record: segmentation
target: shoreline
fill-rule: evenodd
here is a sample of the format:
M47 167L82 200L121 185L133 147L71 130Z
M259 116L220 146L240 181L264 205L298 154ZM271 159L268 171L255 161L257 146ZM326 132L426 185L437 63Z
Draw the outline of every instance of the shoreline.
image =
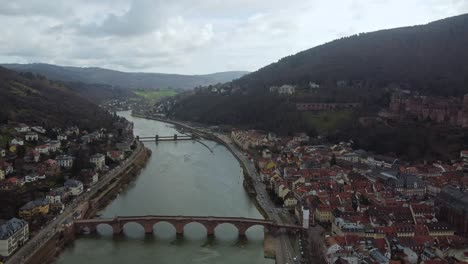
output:
M237 160L243 171L244 180L243 184L245 190L260 213L266 221L271 219L265 209L261 205L256 192L254 186L252 182L255 176L250 174L246 164L244 162L232 148L232 146L227 143L223 140L217 136L213 135L192 127L186 124L177 121L160 118L154 117L149 117L139 114L134 114L132 110L131 115L132 116L145 119L153 120L170 124L177 126L182 127L189 130L197 135L209 140L216 142L226 147Z
M137 153L133 153L132 160L125 163L125 169L120 172L113 177L102 187L98 189L101 193L97 192L86 201L82 202L78 207L85 208L82 213L83 219L92 218L101 210L114 200L120 189L125 188L132 182L139 173L146 165L151 155L151 151L145 147L143 143L139 142L138 151ZM71 226L63 227L63 230L57 232L45 242L32 254L25 260L21 260L21 263L32 264L56 263L58 257L66 247L73 243L76 237L73 225ZM7 260L6 264L13 264L12 260Z

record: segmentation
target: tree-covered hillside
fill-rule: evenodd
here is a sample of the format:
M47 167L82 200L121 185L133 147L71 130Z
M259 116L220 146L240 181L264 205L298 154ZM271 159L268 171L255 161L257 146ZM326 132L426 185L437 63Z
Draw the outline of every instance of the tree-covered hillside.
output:
M348 81L357 80L371 81L377 86L383 86L388 83L406 83L409 88L423 93L450 96L460 96L468 92L468 37L468 14L445 19L424 25L384 30L356 35L336 40L284 58L257 71L241 78L233 82L243 87L256 88L267 87L271 85L292 84L303 84L313 81L323 83L344 80Z
M95 129L103 127L108 127L112 126L113 116L101 109L95 104L80 96L61 84L49 81L43 77L31 74L21 74L0 67L0 123L11 121L18 122L23 122L29 125L40 125L48 127L54 126L61 127L76 125L83 129Z

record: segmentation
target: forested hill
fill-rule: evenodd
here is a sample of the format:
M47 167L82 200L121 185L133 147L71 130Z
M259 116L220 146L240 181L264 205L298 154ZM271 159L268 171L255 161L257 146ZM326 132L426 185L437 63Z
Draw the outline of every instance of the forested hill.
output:
M43 75L52 80L58 80L66 82L79 82L87 84L102 84L115 86L132 89L138 89L167 88L169 87L181 89L191 89L197 86L228 82L249 73L244 71L234 71L224 72L202 75L186 75L172 74L150 73L142 73L124 72L101 68L93 67L82 68L78 67L71 67L37 63L32 64L3 64L2 66L20 72L30 72Z
M468 14L466 14L437 21L424 25L384 30L356 35L336 40L284 58L257 71L241 78L233 83L246 87L267 87L271 85L292 84L303 84L313 81L323 83L330 81L335 82L339 80L364 80L379 84L384 84L390 82L401 82L407 84L412 89L432 94L460 96L468 91Z
M24 74L19 74L13 71L0 67L0 123L4 123L8 121L23 122L29 125L40 125L48 127L54 126L61 127L76 125L83 129L95 129L103 127L107 128L112 125L113 119L111 115L92 103L80 96L61 84L49 81L45 77L34 75L30 73Z

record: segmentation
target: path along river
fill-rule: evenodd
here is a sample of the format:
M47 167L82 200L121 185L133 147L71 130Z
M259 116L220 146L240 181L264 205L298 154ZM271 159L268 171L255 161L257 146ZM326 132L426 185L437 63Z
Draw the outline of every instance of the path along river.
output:
M132 184L101 212L102 217L154 215L233 216L256 218L263 218L243 188L243 174L239 163L227 148L212 141L202 141L213 149L213 154L206 146L194 141L181 141L177 142L144 143L152 150L152 155L146 167ZM247 242L238 241L236 228L228 224L219 225L215 232L215 238L211 240L207 239L204 227L196 223L186 225L184 237L177 240L174 227L164 222L154 225L154 235L145 235L143 228L133 222L125 225L123 235L112 237L110 228L106 226L98 226L99 235L82 235L60 255L57 262L61 264L102 264L121 263L144 264L151 263L166 264L243 264L273 264L274 260L264 259L263 246L263 227L255 226L247 230ZM133 122L135 135L147 136L156 135L172 135L177 133L173 126L162 122L132 117L129 112L121 112L120 115Z

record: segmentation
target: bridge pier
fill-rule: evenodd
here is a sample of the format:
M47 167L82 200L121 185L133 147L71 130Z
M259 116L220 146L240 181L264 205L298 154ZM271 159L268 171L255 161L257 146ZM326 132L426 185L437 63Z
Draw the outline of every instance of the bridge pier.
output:
M207 236L210 237L214 237L215 235L215 227L216 225L209 224L205 224L205 227L207 231Z
M155 135L155 142L158 142L159 140L159 135Z
M177 141L177 134L174 134L174 141Z
M147 222L146 221L143 225L145 233L146 234L153 234L153 223Z
M113 234L116 235L118 235L122 233L123 231L123 229L119 222L115 222L117 223L112 223Z
M243 225L239 225L237 226L238 230L238 235L240 239L245 239L246 237L246 235L247 227L246 227Z

